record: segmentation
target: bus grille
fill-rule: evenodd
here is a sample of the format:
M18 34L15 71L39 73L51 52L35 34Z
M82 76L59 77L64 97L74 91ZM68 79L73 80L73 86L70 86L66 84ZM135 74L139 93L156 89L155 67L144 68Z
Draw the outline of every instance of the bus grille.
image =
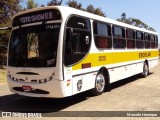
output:
M28 80L28 78L24 79L21 79L13 77L10 75L7 76L10 77L13 81L17 82L30 83L28 82L35 83L45 83L51 81L53 78L53 76L51 76L47 78L36 80L37 79L32 80Z

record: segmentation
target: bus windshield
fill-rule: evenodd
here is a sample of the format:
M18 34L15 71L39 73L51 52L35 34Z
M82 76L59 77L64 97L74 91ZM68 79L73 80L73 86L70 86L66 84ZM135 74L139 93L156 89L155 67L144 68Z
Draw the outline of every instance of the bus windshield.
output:
M13 30L11 36L9 47L9 53L8 64L9 66L18 67L54 67L56 66L56 62L57 50L59 36L60 24L43 24L45 25L40 25L28 27L21 28Z

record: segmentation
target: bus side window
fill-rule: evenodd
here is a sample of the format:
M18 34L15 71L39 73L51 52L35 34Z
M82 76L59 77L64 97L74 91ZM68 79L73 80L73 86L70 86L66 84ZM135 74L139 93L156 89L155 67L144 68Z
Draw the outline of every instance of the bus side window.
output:
M150 34L146 33L144 35L144 44L146 49L150 49L150 44L149 35Z
M126 29L126 33L127 43L127 48L130 49L134 49L135 47L135 34L134 30L128 29Z
M108 48L108 42L107 38L100 38L99 41L98 45L99 44L98 46L101 48Z
M153 48L153 49L157 46L155 45L156 43L156 37L154 35L150 35L151 48Z
M158 36L156 34L156 48L158 48Z
M90 21L87 19L79 17L74 16L69 18L66 28L65 45L65 65L71 65L76 63L85 57L88 53L90 49L91 43L91 34Z
M124 28L122 28L118 26L114 26L113 29L113 47L116 49L122 49L126 48L126 41L125 36L125 32Z
M136 33L136 47L139 49L143 49L144 47L143 33L138 31Z
M112 44L111 31L111 26L108 24L94 21L93 26L94 24L94 36L95 44L98 49L110 49L112 48Z

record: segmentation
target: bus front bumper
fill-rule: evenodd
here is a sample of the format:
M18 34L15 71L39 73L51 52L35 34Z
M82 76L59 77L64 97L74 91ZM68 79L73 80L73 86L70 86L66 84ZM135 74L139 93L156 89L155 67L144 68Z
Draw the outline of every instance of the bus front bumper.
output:
M54 79L51 81L49 81L45 83L35 83L25 82L21 82L13 81L8 75L7 77L8 85L10 89L11 92L21 95L25 96L34 97L39 97L56 98L60 98L65 97L65 93L63 87L64 89L63 84L64 86L64 81L60 80Z

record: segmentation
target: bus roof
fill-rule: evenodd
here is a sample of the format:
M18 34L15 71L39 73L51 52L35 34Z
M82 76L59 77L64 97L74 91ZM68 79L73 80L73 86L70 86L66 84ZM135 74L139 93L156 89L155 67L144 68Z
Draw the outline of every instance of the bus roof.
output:
M97 15L87 12L73 8L64 6L46 6L48 7L43 7L31 9L29 10L23 11L17 14L13 17L13 19L17 16L28 13L41 10L50 9L56 9L60 11L62 16L62 18L66 18L67 20L68 16L73 15L77 15L89 18L95 20L97 20L103 22L109 23L113 25L116 25L132 29L145 32L152 34L154 34L158 35L159 34L153 31L147 30L145 28L141 28L131 25L121 22L111 19Z

